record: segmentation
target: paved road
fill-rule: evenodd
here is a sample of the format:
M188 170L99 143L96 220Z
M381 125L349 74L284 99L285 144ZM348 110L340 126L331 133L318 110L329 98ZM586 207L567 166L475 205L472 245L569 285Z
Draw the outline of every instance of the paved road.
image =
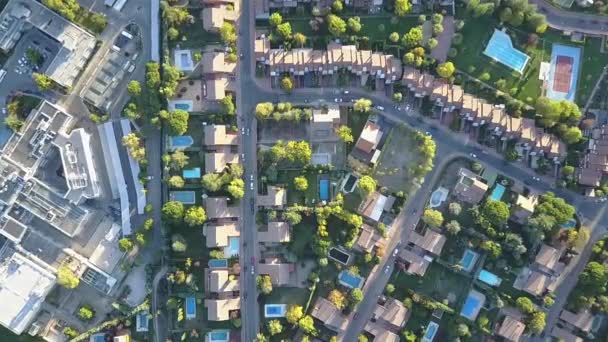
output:
M537 5L540 12L546 15L549 26L556 29L566 31L573 31L598 35L606 35L608 32L608 17L598 15L588 14L560 9L544 0L529 0L530 3Z

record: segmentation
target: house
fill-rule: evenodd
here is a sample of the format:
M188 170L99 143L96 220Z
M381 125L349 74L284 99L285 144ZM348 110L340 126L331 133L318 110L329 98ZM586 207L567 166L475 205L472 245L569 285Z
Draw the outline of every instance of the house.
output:
M291 233L289 224L286 222L280 222L274 221L268 223L266 231L258 231L257 238L259 242L266 243L282 243L290 241L290 233Z
M230 276L227 269L216 269L209 271L209 269L206 269L206 280L205 284L207 292L216 293L239 291L239 281L235 279L230 281Z
M129 333L122 335L118 336L114 336L113 338L113 342L129 342L131 341L130 337L131 336L127 334Z
M374 222L379 222L384 212L389 212L392 208L396 199L392 196L386 196L376 191L366 197L366 199L361 204L358 209L359 213L370 220Z
M207 308L209 321L225 321L231 318L230 314L234 311L240 310L241 304L240 298L236 298L214 299L205 299L204 303Z
M461 168L458 173L459 177L458 181L454 189L453 193L461 200L472 204L476 204L480 202L483 198L488 189L488 185L481 181L479 177L471 171L465 168Z
M533 214L535 206L538 202L538 197L535 195L523 196L522 194L518 194L515 203L511 209L511 215L510 219L520 224L525 224L528 218Z
M401 261L405 263L405 272L421 276L424 276L427 270L433 259L424 255L421 255L411 250L404 248L402 248L399 252L398 256Z
M424 236L414 231L411 232L409 239L409 243L431 254L438 256L440 255L446 240L445 236L431 229L425 229Z
M357 159L373 164L378 160L381 151L377 150L379 144L382 138L383 134L381 127L377 124L371 121L367 121L357 141L353 150L358 152L356 155Z
M316 142L329 141L335 141L338 139L335 131L339 128L340 122L340 113L339 106L331 104L326 107L312 109L312 119L310 122L310 132L311 140Z
M556 338L558 340L564 342L583 342L584 340L565 329L561 328L557 326L553 326L551 330L551 336Z
M343 332L346 328L348 324L348 320L335 305L325 298L319 297L315 303L312 309L311 314L312 317L318 320L328 328L334 331L339 333Z
M228 207L228 198L224 197L209 197L204 200L205 209L208 219L212 220L214 219L231 218L235 219L241 216L241 211L239 207Z
M587 149L587 153L584 157L581 163L582 166L577 170L576 176L579 184L592 187L596 187L599 186L603 176L608 172L608 126L604 125L592 130Z
M225 52L210 51L202 53L201 61L202 71L203 75L210 74L234 74L236 69L236 63L230 62L227 60L227 56Z
M532 270L528 268L524 268L520 273L516 279L513 285L514 288L527 292L535 296L539 296L543 295L547 291L551 291L555 285L555 279L545 274L535 270Z
M208 6L204 7L201 13L201 18L203 25L204 30L209 32L218 33L221 28L225 22L234 23L238 17L238 13L234 10L229 9L228 4L216 4L218 5Z
M203 234L206 238L206 246L209 248L220 248L227 247L229 243L230 237L236 237L240 236L240 232L237 225L233 223L218 225L214 224L206 224L203 228Z
M375 248L385 248L386 244L386 239L373 227L367 224L363 224L360 230L359 236L353 248L363 252L372 253Z
M287 190L282 187L268 185L267 190L267 195L258 195L257 200L257 205L261 207L267 208L282 209L287 203Z
M411 312L402 302L392 298L388 298L382 303L377 303L371 319L365 324L364 330L375 336L375 340L379 340L380 336L386 331L398 334L409 318Z
M234 132L227 132L227 125L205 125L204 128L204 145L208 147L213 146L213 147L220 146L229 146L238 144L238 134Z
M275 258L266 258L263 263L259 263L257 266L257 273L270 276L272 284L278 286L282 286L286 285L290 283L290 279L291 273L295 272L295 265L292 263L282 263L279 259Z
M565 267L565 264L559 262L562 253L555 248L547 245L546 244L542 244L538 253L535 258L535 262L539 269L550 275L558 275L562 272Z
M526 326L525 324L516 319L512 317L507 315L497 326L496 333L498 336L503 337L506 341L513 342L520 342Z
M560 315L561 320L566 323L570 326L579 330L584 333L589 333L593 325L594 316L591 312L587 310L583 310L577 313L576 313L563 309Z
M210 153L205 153L205 173L220 173L224 171L229 164L235 164L239 163L239 155L235 153L225 152L212 152Z

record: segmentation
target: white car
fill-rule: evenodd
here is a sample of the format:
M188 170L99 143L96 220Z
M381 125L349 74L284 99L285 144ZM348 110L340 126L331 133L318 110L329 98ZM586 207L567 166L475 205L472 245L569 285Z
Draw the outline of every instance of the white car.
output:
M399 252L398 248L395 248L393 252L393 256L397 256L398 252Z
M346 89L343 93L344 95L348 95L349 93L348 89L347 91Z
M473 153L468 154L473 158L477 158L477 155Z
M250 174L250 181L252 181L253 183L254 178L254 174L252 174L254 173Z
M251 275L255 275L255 270L253 266L251 268Z
M390 266L388 265L386 266L385 267L384 272L385 274L389 272L390 270Z
M337 103L339 102L337 97L336 99L335 97L334 102Z
M376 109L383 111L385 108L382 106L378 105L377 107L376 105Z
M254 188L254 184L252 181L250 184L250 190L252 190L253 192Z

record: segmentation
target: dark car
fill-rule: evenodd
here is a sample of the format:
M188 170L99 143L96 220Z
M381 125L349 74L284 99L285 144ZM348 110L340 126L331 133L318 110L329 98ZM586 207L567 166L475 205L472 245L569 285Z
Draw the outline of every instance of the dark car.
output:
M254 200L253 198L250 198L250 208L252 213L254 213L255 209Z

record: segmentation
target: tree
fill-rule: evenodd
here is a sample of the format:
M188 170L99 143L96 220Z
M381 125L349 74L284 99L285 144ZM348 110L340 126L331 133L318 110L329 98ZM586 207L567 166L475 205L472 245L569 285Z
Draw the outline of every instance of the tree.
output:
M605 290L606 284L608 280L608 266L605 266L600 263L596 261L591 261L586 265L584 269L581 273L579 279L580 285L581 287L589 290L594 289L593 293L601 289Z
M292 34L291 24L288 22L286 22L281 24L276 27L276 30L279 36L284 40L290 39Z
M354 305L358 304L359 303L363 300L363 293L361 289L357 288L354 288L350 291L349 296L350 302Z
M257 276L256 281L258 287L263 294L266 295L270 294L272 292L273 288L270 276L266 275L260 275L262 276Z
M20 119L17 115L13 114L8 114L5 118L5 124L11 129L16 132L19 132L25 123L24 121Z
M499 16L499 18L501 22L505 23L510 22L513 16L513 12L511 8L509 7L505 7L500 11Z
M79 308L78 313L79 318L80 318L83 320L87 321L92 319L94 315L94 311L88 306L83 306Z
M443 32L444 29L442 24L434 24L432 27L432 32L434 36L436 36Z
M532 333L537 334L541 333L544 329L546 324L546 316L545 312L541 311L535 311L531 316L528 322L528 327Z
M182 203L177 201L169 201L164 204L161 210L163 220L171 224L179 224L183 220L184 212L184 207Z
M435 24L441 24L443 21L443 15L439 13L436 13L432 14L432 23Z
M426 47L430 50L434 49L438 44L438 42L436 38L430 38L427 43Z
M151 62L146 64L146 76L145 74L146 82L146 86L151 89L153 89L159 86L161 81L160 71L160 67L158 63Z
M136 120L140 118L141 114L137 107L137 105L133 102L131 102L127 104L127 105L123 110L123 115L128 118L132 120Z
M283 331L283 327L280 321L276 319L274 320L270 320L268 323L268 330L271 336L273 336L279 334Z
M541 214L545 214L551 216L555 218L556 224L563 224L573 217L575 211L574 207L568 204L561 198L557 197L551 192L548 192L540 196L539 204L536 206L534 214L536 215Z
M283 77L281 81L281 88L287 92L291 92L292 91L294 87L293 82L290 77Z
M398 103L402 101L403 99L403 94L400 92L395 92L392 97L393 101L398 102Z
M171 247L174 252L181 253L185 252L187 249L187 244L183 236L182 236L178 234L174 234L171 239L172 241Z
M377 186L376 182L371 176L367 175L365 175L360 178L358 182L358 188L366 195L372 194L371 193L375 190Z
M444 219L442 214L440 211L433 209L426 209L423 214L422 218L423 222L432 227L436 228L440 227L443 223Z
M336 134L340 140L348 144L352 143L354 141L354 137L352 136L352 132L351 128L345 125L341 125L336 131Z
M562 175L564 175L566 177L574 175L575 169L573 166L569 165L565 165L562 169Z
M362 334L358 336L358 342L368 342L368 339L366 335Z
M454 216L459 216L462 210L462 208L460 204L456 202L451 202L448 207L449 211L450 214Z
M293 304L288 307L286 312L286 316L285 316L287 321L292 324L296 324L303 316L304 314L303 307L298 305Z
M344 20L337 16L333 14L328 14L326 20L328 27L329 32L334 36L340 36L346 32L346 26L347 26Z
M186 111L177 109L170 113L167 120L169 125L170 129L172 135L183 135L187 131L188 127L189 113Z
M343 9L343 4L342 0L335 0L332 5L332 10L336 13L340 13Z
M403 330L402 333L402 335L405 341L408 342L416 342L418 339L417 334L416 336L415 332L408 330Z
M439 64L436 69L437 72L439 76L443 78L448 79L453 75L455 71L455 67L453 63L451 62L444 62L446 63Z
M271 116L274 111L274 105L270 102L262 102L264 103L259 103L256 105L255 112L257 118L262 120L263 119L267 119Z
M510 215L508 206L504 202L500 201L488 200L482 205L482 214L492 225L499 226L503 226L507 221Z
M306 177L302 176L298 176L294 178L294 185L296 189L300 191L304 191L308 189L308 182Z
M43 0L42 3L70 21L75 21L76 17L80 11L80 6L76 0Z
M219 33L220 31L220 37L222 42L227 45L232 45L236 43L237 37L236 29L234 25L228 22L224 22L224 23L220 28Z
M369 112L371 109L372 105L372 101L368 99L364 98L360 98L356 100L355 101L353 105L353 109L358 112L365 113Z
M234 115L236 112L236 107L233 101L233 99L232 95L226 95L220 102L223 108L225 113L229 115Z
M340 310L344 309L347 305L347 300L345 294L340 291L336 289L335 289L331 291L330 292L328 296L328 300L332 303Z
M362 25L360 21L360 17L356 16L354 17L350 17L347 21L347 26L350 31L356 34L357 33L361 31Z
M502 250L501 245L491 240L485 240L480 244L480 248L488 253L493 259L497 259L502 254Z
M212 192L215 192L220 190L224 183L224 181L221 174L215 173L208 173L210 174L205 174L202 178L202 184L204 188Z
M520 297L516 299L516 306L519 310L525 314L530 314L534 312L535 311L535 307L532 301L527 297Z
M182 25L189 22L193 22L193 17L189 13L185 7L172 6L163 6L162 10L163 18L168 27L174 27Z
M411 7L409 0L395 0L394 9L394 13L398 16L405 16L410 11Z
M134 248L134 244L133 243L129 238L125 237L123 237L118 241L119 249L124 252L128 252L132 250Z
M460 232L461 228L459 223L458 222L458 221L453 220L451 221L445 225L446 231L452 235L456 235Z
M276 27L282 23L282 17L280 13L276 12L275 12L271 14L269 18L269 23L271 27Z
M37 73L33 73L32 75L33 79L39 90L44 91L51 89L53 87L53 83L52 79L48 76L44 74Z
M226 189L234 199L240 199L244 197L244 189L245 185L243 180L239 178L236 178L231 181Z
M401 43L407 48L412 48L421 45L423 38L423 33L421 27L415 27L410 29L407 33L402 36Z
M577 127L570 127L566 129L566 131L562 134L562 138L566 144L570 144L569 145L577 143L582 139L582 134L581 130Z
M40 66L42 64L44 60L43 56L37 49L33 48L28 48L25 53L25 55L28 61L32 64L36 66Z
M304 34L298 32L293 35L293 39L294 43L302 47L306 42L307 38Z
M207 219L205 210L202 207L198 206L194 206L187 209L184 216L184 221L188 226L192 227L201 226L206 220Z
M62 333L69 338L74 338L78 336L79 334L79 332L73 328L68 326L63 329Z
M57 281L59 285L67 289L72 289L76 288L79 284L80 280L68 266L63 265L58 267L57 272Z
M141 246L144 246L146 243L145 235L141 232L137 232L135 235L135 242Z
M299 320L298 325L299 327L304 333L309 334L316 335L316 330L314 325L314 321L312 317L308 315L305 316Z
M393 284L389 283L388 283L385 288L385 292L389 295L391 295L395 290L395 286Z
M176 175L169 177L168 183L171 187L176 188L183 188L184 184L185 186L185 182L184 180L181 176L177 175Z
M292 226L300 223L302 219L301 215L296 211L294 210L288 210L283 212L283 218L289 222Z
M186 166L188 165L189 157L182 151L178 150L171 154L169 158L169 164L172 169L178 171L182 169Z
M397 43L399 41L400 37L399 33L397 32L392 32L389 36L389 41L393 43Z

